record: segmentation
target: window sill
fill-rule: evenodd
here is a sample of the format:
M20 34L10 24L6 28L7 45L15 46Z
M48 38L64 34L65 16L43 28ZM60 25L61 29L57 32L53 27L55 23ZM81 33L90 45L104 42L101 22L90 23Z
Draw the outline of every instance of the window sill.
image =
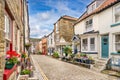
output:
M114 24L112 24L111 27L114 27L120 25L120 22Z
M112 52L111 55L120 55L120 53L114 52Z

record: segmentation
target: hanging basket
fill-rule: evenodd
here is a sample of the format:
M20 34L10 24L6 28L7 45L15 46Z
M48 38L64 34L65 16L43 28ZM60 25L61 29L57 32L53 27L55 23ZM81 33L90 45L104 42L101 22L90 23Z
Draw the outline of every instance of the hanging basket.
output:
M30 43L26 43L25 46L26 49L28 50L31 45Z

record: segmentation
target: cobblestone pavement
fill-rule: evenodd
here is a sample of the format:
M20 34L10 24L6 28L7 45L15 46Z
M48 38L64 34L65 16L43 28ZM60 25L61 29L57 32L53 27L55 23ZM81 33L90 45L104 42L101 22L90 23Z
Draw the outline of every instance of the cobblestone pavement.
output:
M46 75L49 80L120 80L120 79L115 79L112 77L110 77L106 75L92 71L92 70L82 67L81 67L71 64L57 60L47 56L41 55L32 55L33 59L36 61L43 71L45 75Z

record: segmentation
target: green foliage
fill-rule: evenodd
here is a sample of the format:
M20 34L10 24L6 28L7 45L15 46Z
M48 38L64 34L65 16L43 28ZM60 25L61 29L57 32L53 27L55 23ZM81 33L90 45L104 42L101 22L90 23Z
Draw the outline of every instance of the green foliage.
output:
M54 52L52 56L56 58L59 58L59 53L58 52Z
M93 59L90 55L88 59L90 60L94 60Z
M21 71L21 75L31 74L30 73L31 71L27 69L25 69Z
M26 42L25 47L30 47L31 45L31 43L27 43Z
M81 57L80 53L75 55L76 58L80 58Z
M80 56L82 57L86 57L88 56L84 53L80 53Z
M41 50L40 52L39 50L38 54L42 54Z
M119 53L120 53L120 50L116 51Z
M66 56L69 54L72 54L72 48L69 46L64 47L64 50L63 50Z
M6 64L14 64L18 63L18 61L16 57L13 57L9 59L6 61Z
M70 55L72 59L73 58L75 57L75 54L72 54Z
M27 56L26 53L22 53L21 57L24 58L28 57Z

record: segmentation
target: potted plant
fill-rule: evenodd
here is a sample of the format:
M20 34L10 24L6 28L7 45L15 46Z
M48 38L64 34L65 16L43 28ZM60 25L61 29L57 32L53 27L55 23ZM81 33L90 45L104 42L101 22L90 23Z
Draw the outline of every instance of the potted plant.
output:
M31 43L26 43L25 46L27 50L28 50L31 45Z
M88 64L92 64L92 60L93 60L91 56L90 57L89 56L87 60L86 58L86 63Z
M37 53L41 55L43 53L40 51Z
M120 54L120 50L119 50L116 52Z
M5 66L6 69L10 69L16 64L17 64L18 61L16 57L12 57L8 59L7 60Z
M64 47L64 50L63 50L65 54L66 58L68 55L68 54L72 54L72 48L69 46Z
M59 58L59 53L58 52L54 52L52 56L55 58Z
M25 75L28 74L29 75L31 71L29 69L25 69L21 71L21 75Z
M80 62L80 53L76 53L78 54L75 54L75 60L78 62Z
M25 52L23 52L21 56L21 58L26 58L27 56Z

